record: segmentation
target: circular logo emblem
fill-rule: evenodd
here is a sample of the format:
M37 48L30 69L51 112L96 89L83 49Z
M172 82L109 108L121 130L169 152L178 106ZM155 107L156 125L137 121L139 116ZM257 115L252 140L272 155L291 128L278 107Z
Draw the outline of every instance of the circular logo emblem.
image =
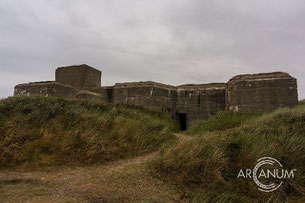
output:
M283 168L281 163L275 159L271 157L263 157L259 159L256 161L258 162L254 168L253 171L253 179L254 181L257 185L259 187L258 190L265 192L271 192L277 189L282 185L282 181L279 183L264 184L259 181L258 176L258 169L265 165L270 165L274 168L276 167L278 172L279 168L280 170Z

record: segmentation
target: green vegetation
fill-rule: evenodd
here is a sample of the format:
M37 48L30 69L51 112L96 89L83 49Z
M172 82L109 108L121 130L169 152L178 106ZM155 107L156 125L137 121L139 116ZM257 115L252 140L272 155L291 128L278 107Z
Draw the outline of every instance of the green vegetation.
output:
M81 100L73 100L58 98L30 97L16 97L6 99L0 101L0 167L29 166L76 165L88 165L102 163L122 158L134 157L143 154L157 150L160 146L176 138L170 133L176 129L176 127L167 115L160 112L147 110L140 107L134 107L123 105L108 105L97 102Z
M192 135L198 135L187 141L179 143L164 152L149 164L152 174L160 179L173 184L180 190L184 191L194 202L296 202L304 202L305 190L305 105L300 105L292 109L284 108L271 113L253 117L225 112L220 113L206 121L203 121L198 125L187 132ZM252 179L237 179L237 175L240 169L252 168L256 165L256 160L264 156L273 157L280 161L288 169L296 168L297 170L295 179L283 179L283 185L277 190L271 193L260 192ZM234 118L232 123L228 122L228 117ZM214 125L212 121L219 123ZM239 124L245 119L242 125ZM224 114L225 118L220 117Z
M195 126L189 129L186 133L186 134L191 135L200 135L206 132L209 132L222 131L238 127L246 123L253 118L257 117L260 114L253 114L237 112L236 113L231 111L220 111L213 116L205 120L202 120L198 122Z
M300 101L299 100L299 105L305 105L305 99L304 99Z
M189 136L177 134L178 140L171 134L178 129L166 114L137 107L124 105L109 105L92 101L36 97L17 97L0 100L0 167L4 172L0 178L1 194L6 194L8 199L22 195L27 200L40 197L45 199L58 198L56 193L58 185L62 185L62 196L72 200L99 200L103 198L130 201L141 200L145 197L156 201L169 200L178 201L183 200L197 202L305 202L305 100L301 101L297 107L279 109L274 112L261 115L255 115L225 111L199 123L186 132ZM236 179L240 169L253 168L258 158L265 156L274 157L282 163L285 168L297 170L295 179L283 179L283 185L277 190L271 193L260 192L252 179ZM11 167L17 166L33 167L38 166L56 166L48 172L27 172L16 179L17 172L10 173ZM58 165L75 166L85 166L62 170ZM155 156L147 165L143 165L144 161ZM159 155L155 153L147 154L162 148ZM106 164L91 166L115 160L119 161ZM137 157L130 160L118 160L118 159ZM41 176L48 181L40 181ZM67 196L73 191L73 195ZM10 186L14 183L15 187Z

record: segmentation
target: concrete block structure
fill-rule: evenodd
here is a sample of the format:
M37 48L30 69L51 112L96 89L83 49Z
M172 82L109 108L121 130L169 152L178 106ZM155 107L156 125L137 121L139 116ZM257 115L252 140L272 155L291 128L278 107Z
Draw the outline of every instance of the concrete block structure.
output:
M181 122L180 117L186 117L186 127L191 126L199 120L205 119L217 113L218 111L225 110L225 97L226 83L214 83L210 84L204 84L196 85L192 84L188 85L182 85L177 87L177 99L176 106L177 118L182 127L183 122Z
M101 85L101 71L98 70L84 64L82 65L66 67L60 67L56 69L55 77L55 81L59 83L61 83L73 86L79 89L85 89L95 87L100 87Z
M250 74L236 76L229 80L227 84L227 92L226 103L227 109L235 111L250 112L266 112L274 110L280 107L292 107L298 104L297 82L296 79L290 76L289 74L281 72L274 72L272 73Z
M52 81L47 81L45 82L37 82L22 84L20 84L16 86L15 87L14 95L17 96L28 96L33 95L44 96L48 97L49 96L56 97L60 97L75 98L76 95L78 91L78 89L72 86Z
M205 119L219 111L228 109L229 110L247 112L260 112L271 111L279 107L291 107L297 105L298 100L296 79L285 73L279 72L248 75L239 75L234 77L227 83L195 84L191 84L176 86L167 85L150 81L142 82L117 83L113 86L101 86L101 71L95 69L86 65L78 65L80 66L61 67L56 70L55 81L22 84L15 86L14 96L28 96L33 95L74 98L93 99L102 101L106 103L123 104L142 106L149 109L158 110L166 112L174 119L178 122L182 130L184 130L193 125L199 120Z

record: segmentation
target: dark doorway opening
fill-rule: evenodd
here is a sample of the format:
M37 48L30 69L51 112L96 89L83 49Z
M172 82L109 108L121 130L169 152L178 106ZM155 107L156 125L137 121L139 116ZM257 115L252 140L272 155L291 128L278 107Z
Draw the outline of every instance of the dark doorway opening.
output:
M181 131L185 131L187 128L187 120L186 113L177 113L177 120L179 124L180 128Z

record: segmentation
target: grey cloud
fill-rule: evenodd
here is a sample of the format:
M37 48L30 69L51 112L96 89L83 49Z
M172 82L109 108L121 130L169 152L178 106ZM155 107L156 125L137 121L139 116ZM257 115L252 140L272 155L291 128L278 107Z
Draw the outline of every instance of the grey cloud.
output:
M305 77L304 73L305 29L305 4L303 0L288 1L284 0L259 0L255 1L247 0L237 0L233 1L221 0L206 1L196 0L187 1L183 0L102 0L94 0L90 1L80 0L56 0L52 1L42 0L1 0L0 5L0 24L1 28L0 37L0 97L10 96L16 83L44 80L53 80L55 67L61 66L86 63L103 71L102 85L111 85L117 82L147 80L152 80L175 85L185 83L225 82L236 74L275 71L286 71L298 78L300 98L305 98Z

